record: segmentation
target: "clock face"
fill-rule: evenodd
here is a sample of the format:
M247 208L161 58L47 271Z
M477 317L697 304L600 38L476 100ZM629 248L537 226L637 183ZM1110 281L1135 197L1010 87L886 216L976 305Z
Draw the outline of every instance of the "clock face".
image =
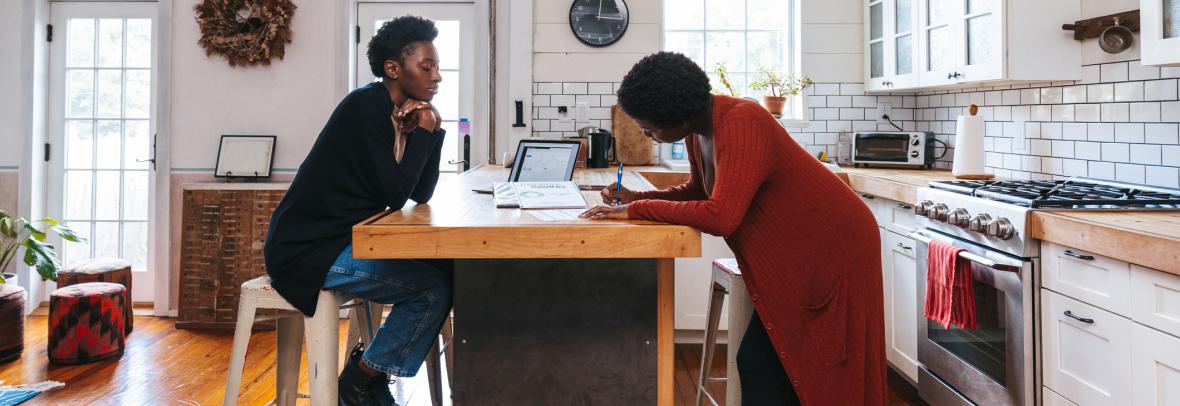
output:
M620 39L627 29L629 18L628 10L624 0L574 0L569 13L570 26L575 36L582 42L590 46L599 47L610 45Z

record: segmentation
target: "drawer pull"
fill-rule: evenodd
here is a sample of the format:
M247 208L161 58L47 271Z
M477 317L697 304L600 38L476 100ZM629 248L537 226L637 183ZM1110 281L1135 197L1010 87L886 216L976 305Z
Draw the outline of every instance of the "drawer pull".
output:
M1090 318L1085 318L1074 315L1071 311L1068 310L1064 312L1065 317L1066 316L1072 318L1081 322L1089 324L1093 324L1094 320Z
M1070 250L1066 250L1065 249L1064 254L1068 256L1084 260L1091 261L1095 259L1093 256L1089 255L1079 254L1075 253Z
M898 208L908 210L913 208L913 206L911 205L906 204L902 203L900 203L896 205Z
M861 196L866 199L875 199L875 197L871 195L866 194L862 194Z
M911 250L914 248L907 246L906 246L901 243L897 243L897 246L905 250Z

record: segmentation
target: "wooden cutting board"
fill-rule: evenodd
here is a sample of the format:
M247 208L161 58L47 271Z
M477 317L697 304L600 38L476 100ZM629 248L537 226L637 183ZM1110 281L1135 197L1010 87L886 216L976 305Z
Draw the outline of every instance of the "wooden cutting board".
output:
M644 135L640 127L616 105L612 107L612 132L615 138L616 145L617 161L626 165L649 165L655 163L652 155L653 141Z

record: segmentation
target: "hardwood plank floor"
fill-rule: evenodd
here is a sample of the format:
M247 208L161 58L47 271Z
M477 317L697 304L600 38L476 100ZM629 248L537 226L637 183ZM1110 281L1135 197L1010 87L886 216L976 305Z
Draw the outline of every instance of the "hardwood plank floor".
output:
M220 405L223 395L232 337L231 330L178 330L173 327L174 319L151 317L136 317L134 332L128 336L125 354L121 358L74 366L49 365L46 356L47 336L47 320L45 316L30 316L26 323L25 349L20 359L0 365L0 381L7 386L53 379L66 383L66 387L41 394L24 405ZM247 355L239 403L245 405L262 405L274 398L275 331L258 331L253 334ZM676 345L676 405L692 405L696 395L695 384L701 356L699 345ZM402 406L430 406L430 401L424 372L416 377L397 381L393 387L394 395ZM888 405L923 405L910 385L891 371ZM725 376L725 345L718 345L711 376ZM724 382L713 382L708 386L720 404L724 402ZM307 393L307 378L305 370L300 379L300 392Z

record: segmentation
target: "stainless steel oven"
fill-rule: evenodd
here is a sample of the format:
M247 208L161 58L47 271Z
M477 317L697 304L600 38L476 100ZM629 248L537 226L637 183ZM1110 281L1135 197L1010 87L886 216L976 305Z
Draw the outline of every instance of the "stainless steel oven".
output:
M1033 298L1035 283L1033 279L1037 259L1016 257L973 242L953 237L928 228L910 234L917 242L918 274L918 357L921 364L918 386L921 397L932 405L1033 405L1035 395L1034 374L1034 325ZM959 256L972 264L974 297L976 309L977 327L967 330L952 326L949 330L924 317L928 245L932 238L967 250Z

